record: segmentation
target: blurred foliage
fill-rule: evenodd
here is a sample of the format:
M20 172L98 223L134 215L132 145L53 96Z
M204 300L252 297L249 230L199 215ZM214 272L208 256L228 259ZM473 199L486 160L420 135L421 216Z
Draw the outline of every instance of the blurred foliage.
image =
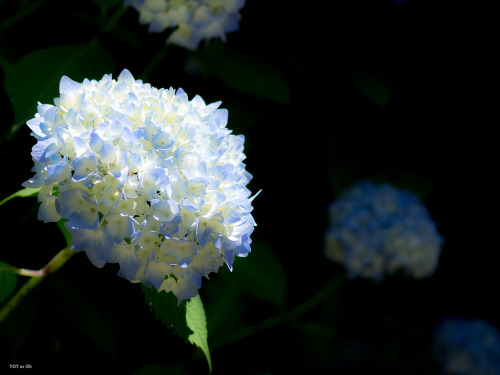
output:
M76 287L72 286L71 282L61 277L57 274L49 278L50 282L51 296L54 300L54 308L59 310L60 314L64 317L67 322L74 326L77 331L82 335L112 358L117 356L118 343L117 326L116 322L111 315L107 314L103 311L89 298L80 293Z
M278 67L271 64L264 58L243 52L233 52L227 49L226 45L221 45L219 42L217 47L208 48L193 55L193 61L191 63L197 62L200 66L201 71L206 75L215 77L230 88L242 93L248 94L273 101L283 104L288 104L290 97L289 88L287 83Z
M13 271L13 266L2 262L0 262L0 302L1 302L11 295L15 288L17 284L17 279L16 275Z
M0 201L0 206L12 199L16 197L37 197L40 190L40 188L24 188L14 193Z
M22 57L12 64L6 71L4 83L4 88L10 98L14 112L14 119L15 123L13 131L15 131L33 117L36 111L32 103L51 103L58 90L61 77L65 74L80 83L85 77L101 77L108 72L113 71L115 65L113 56L95 42L85 44L63 45L34 51Z
M233 273L225 267L203 283L200 293L205 308L207 338L214 374L272 374L295 373L336 374L440 374L430 351L433 327L444 316L480 317L500 326L500 315L495 296L499 278L494 257L496 227L484 214L491 206L483 186L494 186L490 171L483 175L469 148L475 141L466 131L450 130L463 122L473 127L485 105L478 106L460 63L464 40L444 5L418 1L376 1L336 2L328 8L315 4L247 0L238 31L227 35L227 42L211 41L192 53L176 46L164 47L168 33L151 34L138 23L138 13L118 0L23 0L16 2L0 1L0 154L3 176L0 190L3 243L0 249L0 299L5 298L25 281L7 269L11 266L39 269L70 240L62 221L56 225L40 223L36 218L37 206L33 199L11 199L32 194L20 185L32 175L31 148L34 142L24 123L37 112L37 103L51 103L58 94L58 82L63 74L74 80L97 79L110 72L115 78L124 67L156 87L182 87L191 98L198 93L208 103L220 100L229 111L229 129L244 135L247 170L255 176L248 188L263 192L254 200L256 226L250 256L235 261ZM31 373L50 374L98 371L139 375L160 374L207 374L206 353L180 338L151 313L139 286L117 277L115 264L97 270L81 253L39 287L0 326L0 373L15 363L30 363ZM364 280L345 280L343 267L329 262L323 255L323 236L328 224L327 205L353 183L366 179L406 187L422 197L446 242L436 276L418 282L396 275L379 284Z

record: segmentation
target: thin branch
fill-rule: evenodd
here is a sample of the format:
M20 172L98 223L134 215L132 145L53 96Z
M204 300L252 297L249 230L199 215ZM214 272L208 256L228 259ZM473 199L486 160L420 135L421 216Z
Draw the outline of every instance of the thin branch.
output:
M43 277L43 269L39 270L32 270L21 268L16 268L12 270L15 273L22 276L33 277Z
M321 303L335 293L345 280L345 277L336 277L329 282L326 286L321 289L304 302L292 309L287 313L273 316L255 325L246 326L241 328L215 340L209 345L212 352L226 346L241 340L250 336L288 321L295 320Z
M9 18L5 20L0 23L0 29L4 30L8 28L25 17L35 12L45 3L45 0L40 0L24 7L21 7L20 11Z
M31 279L26 282L0 311L0 323L6 318L11 311L15 309L25 297L29 294L31 290L44 280L47 276L56 271L68 261L75 253L68 246L53 257L47 264L47 265L38 271L22 269L13 269L14 272L26 276L31 276Z

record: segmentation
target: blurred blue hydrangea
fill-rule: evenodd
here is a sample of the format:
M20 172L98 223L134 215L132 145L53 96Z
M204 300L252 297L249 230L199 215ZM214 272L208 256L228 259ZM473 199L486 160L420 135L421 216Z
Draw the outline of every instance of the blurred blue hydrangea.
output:
M124 6L132 5L139 13L139 24L149 24L149 32L159 33L169 28L175 28L168 38L166 43L172 43L195 51L201 41L213 38L219 38L224 41L227 33L235 31L239 28L240 10L245 4L245 0L124 0Z
M134 78L128 70L123 70L116 81L106 74L100 81L86 79L80 84L64 76L60 82L60 97L54 100L55 105L39 104L37 115L27 123L37 141L32 150L35 176L24 183L24 187L41 187L38 199L41 203L38 218L46 223L66 219L66 227L73 236L71 250L84 250L95 266L101 267L107 262L120 264L119 274L133 282L141 282L161 290L171 291L181 300L196 296L201 285L201 277L217 271L224 261L231 270L235 256L246 256L250 251L250 236L256 224L252 216L251 193L246 187L252 176L245 170L244 137L232 135L227 127L228 111L219 108L221 101L207 105L199 95L190 101L182 89L157 89Z
M384 275L400 270L416 278L423 278L433 274L437 266L443 240L438 231L426 208L419 200L417 196L406 190L400 190L388 184L376 185L369 182L361 182L346 191L341 198L331 204L329 208L330 224L325 236L325 254L330 260L343 264L350 278L360 277L381 280Z
M445 374L462 375L500 375L500 334L498 330L488 323L480 319L466 319L450 318L443 321L436 327L433 348L433 352L436 359L442 366Z

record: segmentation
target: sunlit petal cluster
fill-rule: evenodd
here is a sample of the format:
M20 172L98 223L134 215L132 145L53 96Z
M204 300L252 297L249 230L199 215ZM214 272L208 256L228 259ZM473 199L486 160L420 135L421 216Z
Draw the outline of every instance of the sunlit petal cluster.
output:
M442 321L437 327L434 333L433 353L436 359L441 365L445 374L458 375L500 375L500 332L493 326L487 322L481 319L466 319L450 318Z
M216 271L225 263L231 270L235 256L246 256L250 251L250 236L255 225L252 215L251 194L246 187L252 176L245 170L244 137L232 135L226 127L228 116L227 110L218 108L222 102L206 104L199 95L190 100L182 89L158 89L133 77L129 70L123 70L116 80L107 74L99 81L86 79L80 84L64 76L60 82L60 97L54 100L55 105L39 104L37 115L27 123L37 141L32 150L35 176L24 183L24 187L41 187L38 199L41 203L38 218L46 223L66 219L66 227L73 236L71 250L84 250L93 264L101 268L106 262L119 263L121 276L133 282L140 282L161 290L171 291L181 300L196 296L201 285L201 278Z
M225 42L226 34L237 30L239 26L240 10L245 4L245 0L125 0L124 5L134 7L139 13L139 23L149 25L149 32L159 33L169 28L174 28L166 43L172 43L192 50L196 49L201 41L219 37Z
M325 236L325 255L333 261L343 264L350 278L369 278L379 281L387 274L391 274L399 270L415 278L423 278L433 274L437 266L443 241L427 209L419 200L417 196L406 190L400 190L388 184L377 185L367 182L361 182L348 189L340 198L329 206L330 224Z

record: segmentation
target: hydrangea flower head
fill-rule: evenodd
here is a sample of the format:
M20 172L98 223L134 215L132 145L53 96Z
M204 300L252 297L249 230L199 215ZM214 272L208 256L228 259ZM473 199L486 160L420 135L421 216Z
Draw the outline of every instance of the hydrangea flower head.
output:
M159 33L169 28L176 28L167 39L167 43L173 43L192 50L196 49L201 41L215 38L219 38L225 41L226 33L238 30L238 22L241 17L239 11L245 4L245 0L124 0L124 6L132 5L140 14L139 19L140 24L149 24L149 32Z
M330 260L343 264L350 278L363 277L380 281L384 275L400 270L416 278L427 277L435 271L441 250L442 239L426 208L419 200L417 196L406 190L400 190L388 184L375 185L369 182L361 182L346 191L341 198L331 204L329 208L330 226L325 235L325 254Z
M500 375L500 334L498 330L484 320L478 319L453 319L449 318L441 322L436 328L434 335L433 352L436 359L442 366L446 374L461 375Z
M46 222L54 222L63 218L72 237L71 250L84 250L95 267L102 267L106 262L119 263L121 277L163 290L171 291L181 300L196 296L201 285L201 277L216 271L225 263L231 270L235 256L246 256L250 251L250 236L255 225L252 215L252 199L246 185L252 177L245 169L243 149L244 137L233 135L227 127L228 110L218 108L222 102L206 104L199 95L190 100L182 89L158 89L133 77L129 70L123 70L116 80L107 74L99 81L86 79L80 84L64 76L60 82L60 97L54 100L55 105L39 104L37 115L27 123L37 141L32 150L35 176L24 183L24 187L41 187L38 199L41 203L38 218Z

